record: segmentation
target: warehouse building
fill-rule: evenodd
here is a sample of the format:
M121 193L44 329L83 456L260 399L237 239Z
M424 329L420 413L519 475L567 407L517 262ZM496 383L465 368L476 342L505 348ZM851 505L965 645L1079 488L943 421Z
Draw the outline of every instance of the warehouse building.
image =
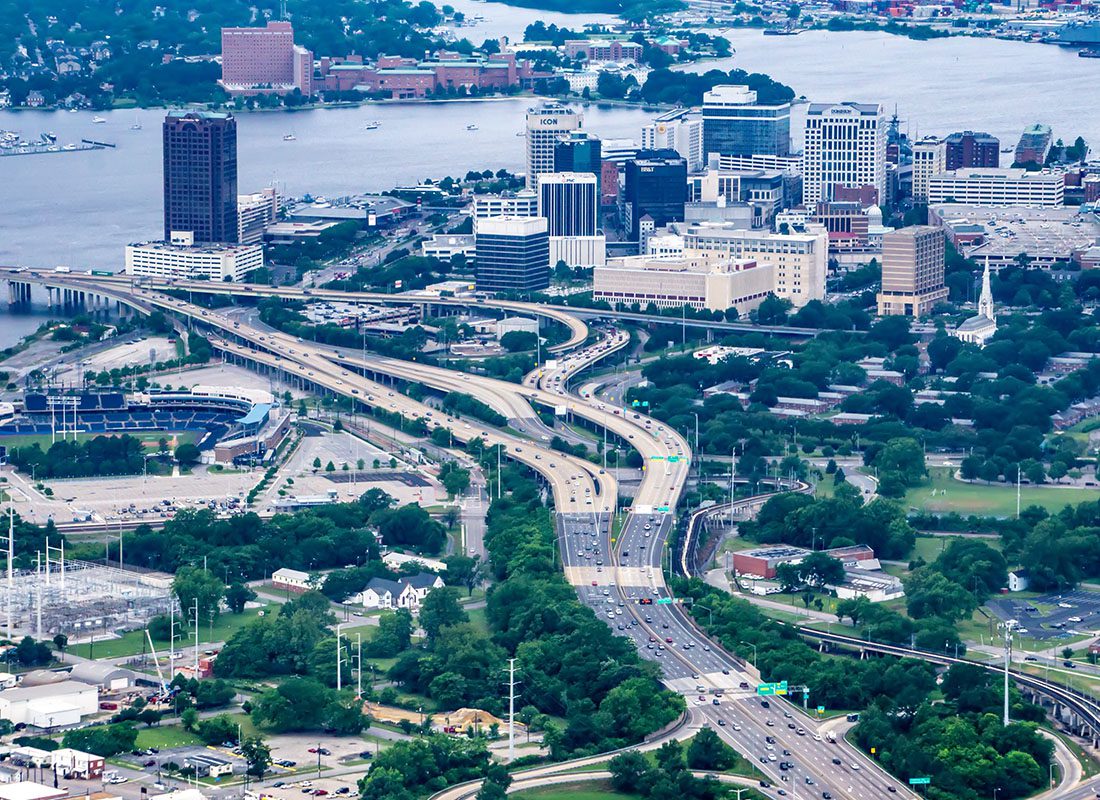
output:
M79 724L83 717L95 714L98 710L99 689L95 686L72 679L56 683L11 689L0 692L0 719L5 719L15 724L24 724L42 728L55 728Z

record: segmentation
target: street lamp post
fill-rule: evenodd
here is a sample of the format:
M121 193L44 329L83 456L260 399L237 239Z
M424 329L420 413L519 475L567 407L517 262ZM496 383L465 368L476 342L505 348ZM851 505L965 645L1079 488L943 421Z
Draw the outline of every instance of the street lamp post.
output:
M745 641L741 641L740 644L744 644L752 647L754 655L753 658L753 666L755 667L757 663L757 645L753 643Z

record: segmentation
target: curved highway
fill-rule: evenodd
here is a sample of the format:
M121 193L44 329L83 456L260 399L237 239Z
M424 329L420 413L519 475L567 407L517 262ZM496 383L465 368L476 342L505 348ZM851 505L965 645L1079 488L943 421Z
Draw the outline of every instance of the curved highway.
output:
M817 723L780 699L762 700L754 695L756 678L740 661L710 642L669 594L662 569L675 519L675 509L688 477L691 453L682 435L649 417L568 392L568 381L580 371L620 348L626 333L614 330L607 339L575 352L526 381L524 386L393 359L355 359L339 350L256 329L213 310L202 308L124 279L34 272L9 277L109 296L146 311L155 307L191 318L204 327L218 331L211 342L232 358L285 372L309 384L369 406L426 420L429 428L446 427L462 442L479 436L544 476L554 493L565 574L581 596L622 635L631 637L644 655L661 665L668 686L685 694L695 713L710 722L733 747L755 762L775 786L829 794L838 800L867 800L884 796L887 786L895 786L898 795L912 796L851 746L826 743ZM528 400L552 407L562 405L635 448L644 460L645 472L632 508L619 529L612 523L618 491L614 481L590 462L551 451L544 445L489 426L460 421L358 373L361 367L448 391L465 391L512 419L532 416ZM217 292L222 286L198 282L192 287L178 282L161 288ZM372 296L325 291L329 299L372 301ZM570 347L587 339L588 328L572 325ZM256 286L255 294L282 296L281 290ZM527 304L497 305L534 314ZM440 302L433 297L408 302Z

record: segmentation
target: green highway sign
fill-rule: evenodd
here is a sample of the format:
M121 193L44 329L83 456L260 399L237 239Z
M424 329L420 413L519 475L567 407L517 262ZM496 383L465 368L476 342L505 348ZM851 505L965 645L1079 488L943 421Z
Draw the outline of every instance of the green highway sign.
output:
M668 462L675 463L679 461L681 457L674 455L673 456L669 456L667 459Z
M776 683L763 683L758 685L757 692L760 695L786 695L788 692L788 681L784 681Z
M659 506L657 510L662 513L666 513L670 510L668 506Z
M929 785L931 781L930 777L917 777L915 778L910 778L908 782L911 785Z
M651 460L657 461L664 460L664 457L658 456L654 455L656 456L651 456Z
M817 708L817 713L820 715L825 713L825 706L821 705L820 704Z
M657 605L658 604L672 604L672 598L659 598L655 601Z

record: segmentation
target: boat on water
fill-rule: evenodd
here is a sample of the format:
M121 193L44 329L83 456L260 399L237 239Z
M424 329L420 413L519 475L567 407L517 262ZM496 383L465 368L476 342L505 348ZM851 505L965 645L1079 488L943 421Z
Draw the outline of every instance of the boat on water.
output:
M1002 148L1000 152L1005 154L1009 153L1013 153L1015 150L1015 148L1010 146Z
M292 141L296 141L296 136L292 134L288 134L283 136L283 141L289 142Z
M52 132L45 132L41 135L43 139L51 143L56 142L57 138L56 134Z
M1071 45L1100 45L1100 19L1094 19L1090 18L1071 21L1054 30L1053 35L1055 43Z
M526 136L526 132L524 131L520 131L515 134L518 137L524 137Z
M1079 51L1078 56L1082 58L1100 58L1100 48L1087 48Z
M98 116L94 116L92 120L92 124L103 124L107 121L105 118Z
M72 143L68 143L70 144L66 144L61 148L65 151L74 151L78 149L77 145Z
M142 130L142 126L141 123L135 123L130 126L130 130L134 131L138 131Z
M475 124L469 124L465 127L467 131L477 131L479 130L479 126Z
M765 28L762 35L769 36L794 36L801 32L799 29L778 28Z
M380 126L380 122L376 121L371 122L366 124L365 127L366 130L377 130Z

